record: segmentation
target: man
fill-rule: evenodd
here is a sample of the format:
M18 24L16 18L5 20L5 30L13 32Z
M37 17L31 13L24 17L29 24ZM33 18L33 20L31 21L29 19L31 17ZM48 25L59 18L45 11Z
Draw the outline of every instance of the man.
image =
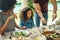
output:
M36 13L36 18L35 16L36 22L36 26L39 27L40 25L40 18L42 21L43 25L47 25L48 13L48 1L50 0L34 0L34 6ZM53 5L53 21L57 16L56 12L57 10L57 5L56 0L51 0L51 1Z

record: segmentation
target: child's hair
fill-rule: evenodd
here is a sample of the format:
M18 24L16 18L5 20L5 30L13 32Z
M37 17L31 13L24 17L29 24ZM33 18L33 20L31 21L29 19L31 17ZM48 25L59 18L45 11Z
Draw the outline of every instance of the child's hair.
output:
M14 8L13 7L16 3L18 1L14 0L1 0L1 5L0 3L1 7L1 10L5 12L5 11L10 10L12 9L10 8Z
M25 7L27 8L24 8L20 14L20 19L24 21L28 20L27 19L27 13L30 9L32 13L31 19L33 19L33 12L31 8Z

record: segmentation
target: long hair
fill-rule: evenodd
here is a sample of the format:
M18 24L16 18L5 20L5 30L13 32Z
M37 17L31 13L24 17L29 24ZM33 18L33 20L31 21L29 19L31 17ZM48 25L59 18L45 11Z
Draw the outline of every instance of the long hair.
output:
M28 20L27 19L27 13L30 9L32 13L31 19L33 19L33 12L31 8L25 7L27 8L24 8L20 14L20 19L24 21Z

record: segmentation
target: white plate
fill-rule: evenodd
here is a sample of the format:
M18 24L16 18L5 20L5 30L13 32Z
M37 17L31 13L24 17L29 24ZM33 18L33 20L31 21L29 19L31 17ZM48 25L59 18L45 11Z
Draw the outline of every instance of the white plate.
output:
M44 31L53 31L55 29L52 27L49 28L49 26L44 26L39 28ZM46 29L43 29L44 28Z
M18 37L20 36L14 34L17 32L22 32L26 35L24 36L27 36L31 33L27 30L16 30L18 31L14 31L13 34L14 36Z

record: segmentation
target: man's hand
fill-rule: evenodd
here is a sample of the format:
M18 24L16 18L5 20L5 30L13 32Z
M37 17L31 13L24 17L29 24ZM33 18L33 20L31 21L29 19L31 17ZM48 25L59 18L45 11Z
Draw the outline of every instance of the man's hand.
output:
M41 17L42 23L46 24L46 20L44 17L42 19Z
M56 15L57 8L57 4L56 0L51 0L53 7L53 13L52 18L53 16L52 22L55 18L56 20L57 14Z
M52 21L57 18L57 13L53 12L52 18L53 17Z

